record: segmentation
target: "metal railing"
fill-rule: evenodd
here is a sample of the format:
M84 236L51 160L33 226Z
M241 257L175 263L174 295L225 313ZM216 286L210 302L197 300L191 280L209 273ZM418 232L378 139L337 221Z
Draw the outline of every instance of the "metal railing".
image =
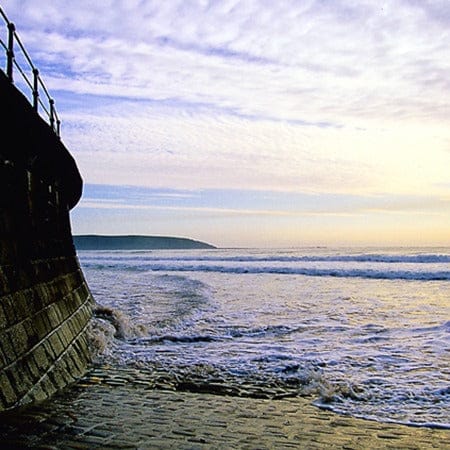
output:
M9 21L1 6L0 8L0 14L6 24L8 33L6 44L0 37L0 44L4 49L6 53L6 75L10 82L14 84L14 66L19 72L30 89L32 96L32 105L34 110L39 114L39 105L45 113L49 121L51 127L59 138L61 123L57 114L54 101L50 96L39 74L38 70L34 65L23 45L16 31L14 24ZM19 64L15 56L15 46L21 51L25 61L31 70L32 78L32 82ZM45 104L41 99L40 91L48 99Z

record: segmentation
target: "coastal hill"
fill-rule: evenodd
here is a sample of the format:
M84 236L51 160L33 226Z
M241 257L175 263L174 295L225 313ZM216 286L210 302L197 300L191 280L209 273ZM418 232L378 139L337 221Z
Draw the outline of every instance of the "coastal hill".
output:
M206 243L186 238L155 236L125 235L106 236L104 235L73 235L74 244L77 250L145 250L168 249L214 249L215 247Z

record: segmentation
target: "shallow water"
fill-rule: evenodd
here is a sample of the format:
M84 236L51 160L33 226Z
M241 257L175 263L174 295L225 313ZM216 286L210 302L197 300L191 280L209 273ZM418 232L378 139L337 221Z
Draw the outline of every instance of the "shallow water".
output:
M359 417L425 426L450 427L450 249L322 249L261 250L230 249L224 250L113 252L79 252L80 262L97 303L114 310L120 325L118 336L109 343L100 359L114 365L140 367L154 372L157 383L170 384L174 389L211 392L230 395L276 398L311 395L315 405Z

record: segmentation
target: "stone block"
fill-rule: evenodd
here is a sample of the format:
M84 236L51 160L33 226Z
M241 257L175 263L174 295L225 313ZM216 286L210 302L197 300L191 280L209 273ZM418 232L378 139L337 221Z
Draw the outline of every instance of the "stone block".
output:
M15 293L11 301L13 305L16 318L17 321L22 321L26 318L32 313L33 309L33 297L34 297L32 289L25 289Z
M55 366L51 372L49 372L48 377L52 384L56 389L56 390L60 390L64 388L64 387L68 385L68 383L66 380L64 372L61 368L60 365L61 361L58 361L59 364Z
M5 362L5 366L13 363L16 359L16 355L9 337L8 331L4 331L0 333L0 345Z
M47 342L51 347L56 357L58 357L64 352L65 348L61 341L60 336L59 338L60 330L59 328L58 330L49 336Z
M47 319L45 311L40 311L40 312L36 314L31 317L33 328L39 340L42 340L52 329L50 324Z
M22 365L17 364L16 366L12 366L2 372L7 376L7 377L14 392L17 399L21 398L30 390L31 386L31 381L26 373L24 373Z
M6 321L8 326L12 326L13 324L17 323L17 318L15 312L14 304L13 300L13 296L9 295L4 295L6 296L1 297L0 303L3 309L4 314L6 318Z
M67 297L66 297L53 306L55 306L55 310L61 322L61 323L68 319L70 316L72 312L68 301L67 302Z
M57 386L47 377L49 376L45 376L40 383L41 388L47 393L47 397L49 397L56 393L58 390Z
M42 374L41 373L38 366L35 361L33 354L29 354L26 359L26 363L30 374L33 381L38 380Z
M41 385L42 384L36 384L24 400L25 403L42 401L48 398L49 394L45 391Z
M3 269L3 265L0 264L0 297L7 294L10 290L9 285L9 281Z
M61 328L60 337L62 340L66 348L70 345L73 340L75 336L69 326L64 326L62 327Z
M53 347L49 341L50 337L54 335L56 331L50 334L43 342L43 347L46 353L51 364L55 359L59 357L59 355L55 349Z
M12 344L15 353L18 358L27 352L29 348L28 340L28 336L23 323L18 323L12 327L8 330L9 338Z
M55 329L59 327L62 321L62 319L55 305L50 305L47 309L47 315L52 327L52 329Z
M2 301L4 297L2 298L0 298L0 330L2 330L6 328L9 325L7 317L5 312L3 308L3 301Z
M48 284L44 282L38 284L34 286L35 293L39 299L40 304L42 309L43 308L47 306L52 303L53 299L50 289L50 288Z
M41 372L44 372L49 367L50 363L49 355L47 353L45 349L44 343L43 343L35 349L33 353L33 357L35 361L37 366Z
M38 332L37 331L31 318L27 318L27 319L23 321L24 328L27 335L28 343L28 347L30 350L36 346L41 340L42 339Z
M0 384L1 388L0 392L0 396L5 409L10 407L14 405L17 401L17 396L11 384L11 382L4 372L0 372Z

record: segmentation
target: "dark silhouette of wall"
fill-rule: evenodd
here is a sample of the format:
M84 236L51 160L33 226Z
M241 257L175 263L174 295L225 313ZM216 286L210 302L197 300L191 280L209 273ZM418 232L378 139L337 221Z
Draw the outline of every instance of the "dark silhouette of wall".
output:
M45 399L82 376L86 370L91 358L86 333L92 313L93 300L81 270L73 243L69 212L79 201L82 191L82 180L74 160L56 134L32 108L28 101L7 79L4 73L0 70L0 126L2 143L0 147L0 411L38 400Z

